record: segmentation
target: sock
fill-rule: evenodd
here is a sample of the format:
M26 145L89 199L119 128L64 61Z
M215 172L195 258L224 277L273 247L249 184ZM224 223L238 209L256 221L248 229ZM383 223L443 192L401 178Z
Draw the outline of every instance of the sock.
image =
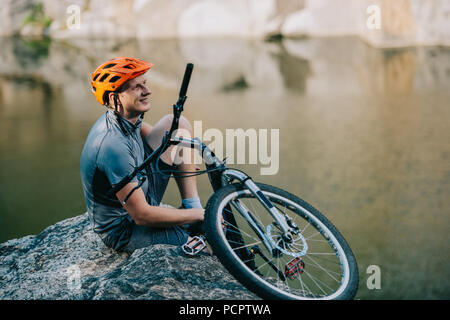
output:
M182 206L187 209L194 208L203 208L200 201L199 197L194 197L192 198L182 199Z

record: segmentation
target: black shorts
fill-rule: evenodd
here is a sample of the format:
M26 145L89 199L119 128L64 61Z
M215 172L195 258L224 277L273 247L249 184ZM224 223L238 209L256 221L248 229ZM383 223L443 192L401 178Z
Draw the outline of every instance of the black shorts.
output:
M162 244L181 245L185 243L189 236L186 231L179 227L159 228L155 228L144 226L135 225L133 227L129 243L124 247L123 251L132 252L135 250L155 244ZM159 206L169 181L170 177L156 173L156 162L152 161L147 170L148 188L146 195L146 199L149 204L155 206ZM176 167L167 164L160 159L158 159L158 165L160 170L172 170ZM145 139L143 139L145 152L145 158L154 151L148 144ZM168 175L170 173L164 173Z
M160 159L158 159L158 167L164 174L158 174L156 168L157 168L156 161L152 161L149 165L146 170L147 171L148 189L146 193L146 199L149 204L154 206L158 206L162 199L168 184L170 177L170 173L163 171L169 170L175 170L176 166L167 164ZM145 152L145 158L147 158L154 150L150 147L145 139L143 139L143 143Z

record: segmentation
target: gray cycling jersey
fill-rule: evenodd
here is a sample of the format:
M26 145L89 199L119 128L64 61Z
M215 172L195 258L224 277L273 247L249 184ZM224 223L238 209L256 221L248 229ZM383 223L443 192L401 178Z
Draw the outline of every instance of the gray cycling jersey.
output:
M140 136L143 115L133 124L109 109L105 114L100 117L89 132L85 145L82 152L80 165L82 182L88 213L95 232L99 234L104 243L115 250L119 250L125 247L129 241L135 223L115 195L107 197L107 192L116 184L143 162L146 155L153 151ZM159 205L169 178L154 178L151 172L154 167L150 166L147 171L147 178L141 187L145 194L147 202L151 205ZM137 182L137 176L131 180Z

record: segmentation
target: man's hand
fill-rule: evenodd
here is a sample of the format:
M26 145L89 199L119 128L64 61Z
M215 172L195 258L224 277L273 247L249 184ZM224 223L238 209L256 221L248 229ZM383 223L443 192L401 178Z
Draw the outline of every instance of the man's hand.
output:
M202 222L204 221L204 217L205 211L203 208L193 208L191 209L182 209L184 210L188 210L192 211L194 215L196 215L198 222Z
M198 214L198 218L202 218L201 219L194 223L183 226L188 233L193 236L196 235L204 234L205 232L204 227L203 229L204 217L204 209L194 208L192 209L181 209L184 210L194 210L195 214Z

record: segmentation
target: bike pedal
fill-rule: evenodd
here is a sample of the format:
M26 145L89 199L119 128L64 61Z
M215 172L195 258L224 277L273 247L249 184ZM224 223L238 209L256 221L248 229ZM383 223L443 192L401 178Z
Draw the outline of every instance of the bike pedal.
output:
M297 257L288 262L285 266L285 276L286 276L292 280L294 280L299 277L303 273L305 268L305 264L301 258Z
M189 256L194 256L196 255L206 248L206 244L205 239L203 236L194 236L184 244L183 244L181 248L184 253Z

